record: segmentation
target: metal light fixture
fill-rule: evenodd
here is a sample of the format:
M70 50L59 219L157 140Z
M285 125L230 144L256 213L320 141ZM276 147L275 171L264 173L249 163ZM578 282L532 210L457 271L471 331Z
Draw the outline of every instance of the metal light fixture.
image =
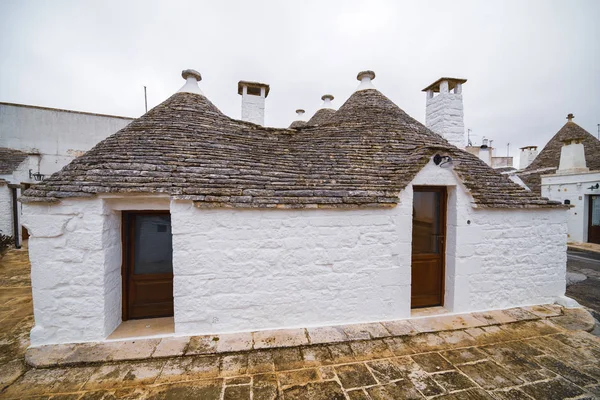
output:
M596 184L589 187L588 189L591 190L596 190L600 188L600 184L598 183L596 183Z
M41 181L44 179L45 175L38 172L36 173L32 173L32 169L29 169L29 177L30 179L34 179L36 181Z
M451 157L447 155L443 156L439 154L435 154L433 158L434 163L440 167L441 168L450 168L454 166L459 164L459 162L454 161Z

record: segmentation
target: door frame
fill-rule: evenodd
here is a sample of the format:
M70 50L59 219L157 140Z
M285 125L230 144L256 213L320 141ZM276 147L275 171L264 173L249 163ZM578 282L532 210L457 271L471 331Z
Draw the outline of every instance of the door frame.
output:
M600 194L589 194L591 195L587 195L588 199L588 210L587 227L587 238L586 242L589 243L597 243L591 241L592 220L593 218L593 198L596 197L600 200Z
M134 224L129 224L128 221L129 216L133 214L156 214L171 215L170 210L145 210L123 210L121 213L121 234L122 256L121 278L122 284L122 321L126 321L130 319L129 312L129 267L133 267L134 263L134 254L132 240L134 236Z
M447 218L448 212L447 208L448 204L448 186L431 186L419 185L417 186L413 186L413 192L437 192L441 193L440 200L440 211L443 216L440 216L441 222L442 242L440 246L441 275L440 296L440 302L439 307L443 307L445 303L446 264L447 222ZM416 255L412 253L412 214L411 217L411 295L411 309L433 307L435 306L412 307L412 272L413 258L420 260L428 260L433 258L430 254ZM414 195L411 206L412 208L414 204Z

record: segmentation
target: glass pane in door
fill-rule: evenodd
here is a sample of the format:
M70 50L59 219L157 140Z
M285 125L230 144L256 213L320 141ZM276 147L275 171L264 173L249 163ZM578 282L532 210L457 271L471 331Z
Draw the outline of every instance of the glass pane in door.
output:
M415 191L413 197L413 231L412 250L413 254L438 254L440 250L439 242L438 238L441 232L440 210L441 192L421 192Z
M142 215L139 214L135 216L134 233L135 231L134 246L134 274L164 274L173 272L172 265L172 246L171 223L170 215L166 214L149 215Z
M591 208L591 225L594 226L600 226L600 196L591 196L591 198L590 199L592 203Z

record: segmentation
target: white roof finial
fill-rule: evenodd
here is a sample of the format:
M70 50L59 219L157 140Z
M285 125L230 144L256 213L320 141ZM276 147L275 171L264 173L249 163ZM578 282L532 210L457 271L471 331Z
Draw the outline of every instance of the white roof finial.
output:
M203 94L198 85L198 82L202 80L201 74L197 71L192 69L187 69L182 71L182 76L187 82L178 90L178 94L180 92L193 93L203 95Z
M358 73L357 78L360 82L360 83L356 90L357 91L369 89L375 89L374 84L373 86L372 80L375 79L375 73L372 71L368 70L366 71L362 71Z
M330 94L326 94L321 97L321 98L323 101L321 108L334 109L333 105L332 105L331 101L334 100L334 96Z
M295 111L297 115L297 119L299 120L303 120L305 112L306 111L302 109L298 109Z

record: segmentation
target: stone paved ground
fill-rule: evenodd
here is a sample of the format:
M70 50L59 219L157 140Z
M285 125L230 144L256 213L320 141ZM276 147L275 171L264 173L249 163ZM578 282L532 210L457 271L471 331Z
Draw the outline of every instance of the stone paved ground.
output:
M509 324L375 340L257 351L237 354L180 357L167 359L130 362L93 364L80 366L43 369L32 369L25 366L23 356L28 343L28 332L32 325L30 292L26 251L10 251L0 261L0 388L0 398L71 399L255 399L324 399L446 399L532 399L600 398L600 339L581 331L563 329L573 320L569 316L543 321L526 321Z

